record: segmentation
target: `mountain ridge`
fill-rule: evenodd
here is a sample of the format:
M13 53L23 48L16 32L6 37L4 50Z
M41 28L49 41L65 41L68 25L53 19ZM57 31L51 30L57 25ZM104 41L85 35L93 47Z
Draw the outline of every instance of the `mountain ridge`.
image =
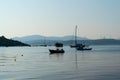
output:
M74 36L72 35L64 36L60 37L54 36L49 36L35 35L30 35L28 36L18 37L14 37L11 39L21 41L27 41L40 40L64 40L62 41L70 40L74 40ZM77 36L77 39L80 40L88 40L88 38L81 37Z
M36 35L37 37L40 36L42 37L38 39L34 37L30 38L31 36L28 36L29 39L24 39L27 37L23 37L23 40L20 38L15 39L17 38L12 38L15 40L16 40L32 45L37 46L45 44L48 45L52 45L56 42L61 42L65 45L75 44L74 43L74 36L69 36L57 37L51 36L53 37L47 37L39 35ZM114 39L93 39L93 40L86 38L82 38L82 39L77 37L77 42L79 43L83 43L93 45L120 45L120 40ZM33 36L35 35L31 35Z

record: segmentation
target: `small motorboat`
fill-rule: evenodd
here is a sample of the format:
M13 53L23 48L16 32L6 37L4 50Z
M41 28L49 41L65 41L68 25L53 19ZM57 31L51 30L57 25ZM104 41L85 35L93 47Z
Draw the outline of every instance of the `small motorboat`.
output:
M83 44L80 45L75 48L78 50L92 50L92 48L87 47Z
M53 50L49 49L49 50L51 54L54 53L64 53L65 51L63 49L59 50L60 49Z
M57 43L55 44L56 48L56 49L51 50L53 49L49 49L49 51L51 54L56 53L64 53L65 52L62 47L63 47L63 44L61 43Z
M92 48L80 48L78 47L75 49L83 51L84 50L92 50Z

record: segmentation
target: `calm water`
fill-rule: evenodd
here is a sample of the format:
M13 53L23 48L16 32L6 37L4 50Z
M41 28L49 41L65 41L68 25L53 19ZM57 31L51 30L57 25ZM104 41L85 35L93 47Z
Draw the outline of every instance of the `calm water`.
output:
M93 46L92 45L93 49L92 51L77 51L66 46L64 48L66 52L63 54L54 54L50 55L48 49L54 48L52 47L0 47L0 80L120 80L120 46Z

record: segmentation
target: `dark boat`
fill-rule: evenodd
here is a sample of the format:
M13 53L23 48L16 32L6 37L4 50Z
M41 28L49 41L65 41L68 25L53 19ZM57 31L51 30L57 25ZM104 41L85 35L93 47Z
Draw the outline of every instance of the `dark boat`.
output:
M76 48L80 46L83 47L87 46L83 44L73 44L69 46L72 48Z
M77 44L75 48L77 49L75 50L92 50L92 48L88 48L90 47L84 44Z
M56 53L62 53L66 52L62 49L63 45L62 43L57 43L55 44L56 48L55 50L49 49L49 51L51 54ZM61 48L61 49L60 50L60 48Z
M51 54L56 53L64 53L65 51L63 49L59 50L60 49L53 50L49 49L49 50Z
M81 48L82 47L78 47L75 49L83 51L84 50L92 50L92 48L85 47Z

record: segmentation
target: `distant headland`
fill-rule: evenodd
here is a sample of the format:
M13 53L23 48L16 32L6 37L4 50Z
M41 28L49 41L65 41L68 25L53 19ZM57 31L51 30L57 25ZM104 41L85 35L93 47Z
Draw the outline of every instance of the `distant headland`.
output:
M0 39L0 46L6 47L13 46L31 46L28 44L22 43L22 42L10 39L5 38L7 37L1 36Z

